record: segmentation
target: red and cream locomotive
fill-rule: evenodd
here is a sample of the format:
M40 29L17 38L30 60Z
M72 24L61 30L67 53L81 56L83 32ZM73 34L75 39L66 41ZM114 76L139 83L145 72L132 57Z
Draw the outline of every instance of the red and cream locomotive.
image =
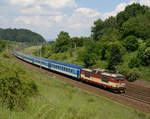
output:
M87 69L83 68L81 72L81 80L82 80L93 83L94 84L98 84L96 85L102 86L106 88L113 89L114 91L121 92L125 92L125 85L126 87L125 77L123 75L115 73L113 73L103 69L93 69L95 70Z

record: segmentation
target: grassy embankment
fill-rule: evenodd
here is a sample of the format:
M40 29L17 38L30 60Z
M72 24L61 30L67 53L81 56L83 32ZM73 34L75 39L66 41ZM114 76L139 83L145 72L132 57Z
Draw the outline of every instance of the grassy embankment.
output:
M55 79L52 77L47 76L44 72L40 72L35 70L28 67L26 67L21 64L17 63L18 65L26 71L29 76L32 76L32 78L38 87L39 95L34 97L30 98L24 111L16 110L11 111L4 107L3 108L0 104L0 119L11 119L9 118L18 119L101 119L99 118L106 119L150 119L150 115L137 111L134 109L127 107L121 105L106 99L103 97L94 95L94 94L84 91L81 89L75 86L66 83ZM16 62L14 59L10 58L11 62Z

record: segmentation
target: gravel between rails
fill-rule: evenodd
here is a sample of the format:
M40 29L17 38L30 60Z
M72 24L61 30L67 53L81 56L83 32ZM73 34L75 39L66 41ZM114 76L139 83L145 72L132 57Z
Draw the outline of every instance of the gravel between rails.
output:
M101 89L98 87L97 87L90 85L86 84L88 83L83 83L83 82L68 78L69 77L63 76L55 72L51 72L47 70L43 69L40 69L39 67L32 64L30 64L22 60L17 58L12 54L11 54L16 61L22 64L31 68L33 68L39 71L46 72L47 75L51 77L55 77L56 79L64 81L70 84L72 84L81 88L89 92L93 93L97 95L102 96L108 99L109 100L111 100L124 106L128 106L134 108L135 110L139 110L143 112L150 113L150 105L140 101L140 100L141 99L137 100L132 97L131 99L130 96L126 96L119 94L112 93L112 92Z

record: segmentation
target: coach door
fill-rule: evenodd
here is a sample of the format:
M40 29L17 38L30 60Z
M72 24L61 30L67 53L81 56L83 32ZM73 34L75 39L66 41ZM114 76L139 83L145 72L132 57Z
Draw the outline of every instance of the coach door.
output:
M51 63L48 63L48 68L52 69L51 68Z

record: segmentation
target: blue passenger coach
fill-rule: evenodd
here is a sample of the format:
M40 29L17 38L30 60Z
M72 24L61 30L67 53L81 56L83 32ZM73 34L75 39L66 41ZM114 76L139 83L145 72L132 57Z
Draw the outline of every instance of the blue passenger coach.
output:
M71 76L79 79L80 77L80 75L82 67L77 65L65 63L52 60L51 60L44 58L37 57L25 54L23 54L17 51L13 51L13 52L15 55L17 57L28 62L35 64L39 66L41 66L48 69L55 71Z

